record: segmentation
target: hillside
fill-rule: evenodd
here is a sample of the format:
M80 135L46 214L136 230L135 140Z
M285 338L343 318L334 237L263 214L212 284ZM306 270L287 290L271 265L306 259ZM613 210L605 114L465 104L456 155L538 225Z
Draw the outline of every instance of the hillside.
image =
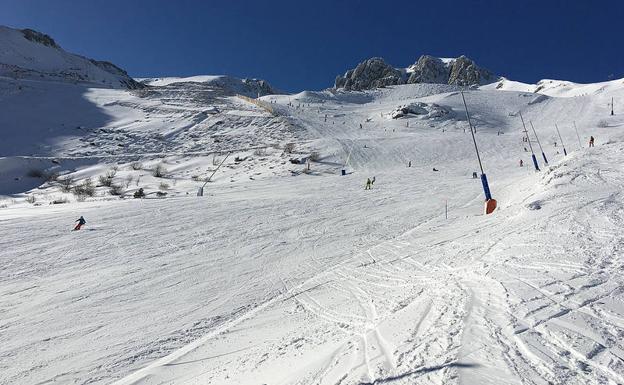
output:
M594 84L544 80L533 86L504 79L478 87L422 82L355 91L332 89L284 95L261 92L261 82L219 76L140 79L148 87L132 90L48 79L0 77L0 101L10 113L0 114L0 126L12 135L0 144L0 331L0 383L13 384L284 384L356 385L369 384L624 384L624 284L622 259L624 212L624 133L624 114L610 115L610 101L624 100L623 80ZM479 169L460 91L465 94L482 160L498 208L492 215L483 215L484 196L480 182L471 175ZM542 171L533 170L520 116L525 120ZM79 215L88 221L81 231L70 231ZM93 196L83 193L87 181L92 182ZM132 197L140 188L148 194L141 200ZM372 189L364 190L366 179L375 178ZM587 148L589 137L595 137L595 147ZM544 165L540 144L550 163Z

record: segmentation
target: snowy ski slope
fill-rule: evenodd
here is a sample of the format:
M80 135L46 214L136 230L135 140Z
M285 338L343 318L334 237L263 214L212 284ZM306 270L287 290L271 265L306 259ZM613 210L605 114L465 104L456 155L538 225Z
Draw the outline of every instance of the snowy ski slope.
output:
M484 217L481 184L470 176L478 167L458 88L439 85L405 85L364 92L309 92L261 97L277 111L274 116L252 104L201 85L163 84L150 93L2 79L3 101L16 107L3 124L25 135L11 146L2 147L5 186L11 181L4 208L0 209L0 384L8 384L478 384L624 384L623 223L624 146L621 115L609 116L611 97L624 97L622 81L596 86L566 84L567 92L535 93L522 89L497 90L495 85L465 91L485 169L500 209ZM97 176L117 163L120 177L143 175L141 184L154 191L162 179L149 176L149 166L164 160L169 170L170 194L164 199L114 199L99 187L99 197L61 205L46 204L62 194L54 183L28 187L32 179L14 177L36 164L48 167L53 157L78 180ZM531 169L519 115L534 124L550 163L539 174ZM44 104L26 105L25 100L73 93L72 103L85 103L98 113L93 116L46 110ZM237 163L231 157L201 198L194 195L201 183L190 175L212 170L212 152L251 158ZM416 103L431 114L391 119L394 110ZM315 150L320 155L307 172L288 158L307 156ZM83 232L68 231L80 214L88 221ZM558 124L569 156L564 158L554 124ZM25 203L25 195L36 195L42 206ZM283 144L296 143L295 154L284 154ZM366 177L377 178L372 190L364 191ZM129 167L136 159L145 164L143 171ZM586 148L589 135L596 137L596 148ZM339 175L348 157L347 176ZM38 138L53 138L46 148ZM256 147L266 148L265 154L253 154ZM578 126L581 148L572 124Z

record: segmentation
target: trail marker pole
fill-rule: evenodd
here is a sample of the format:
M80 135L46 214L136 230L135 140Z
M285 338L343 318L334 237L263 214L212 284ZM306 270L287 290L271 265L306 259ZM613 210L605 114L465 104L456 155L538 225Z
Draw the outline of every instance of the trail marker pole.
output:
M445 199L445 219L448 219L448 201L449 200Z
M530 126L531 126L537 141L539 147L543 157L545 164L548 165L548 161L546 157L540 142L535 129L532 123L532 121L530 121Z
M556 129L561 143L563 148L564 156L567 156L567 152L563 141L558 127L556 123L555 125Z
M466 115L474 145L481 173L481 180L486 201L486 205L485 210L486 214L490 214L495 210L498 202L494 199L492 197L487 178L486 174L484 172L473 128L464 95L463 91L461 91L462 98L465 109Z
M532 160L536 171L540 171L540 169L538 165L537 159L534 153L527 129L521 113L520 111L519 114L523 125L525 134L532 154Z
M576 133L579 144L579 147L582 148L582 144L580 138L577 127L576 126L575 121L573 121L574 128Z

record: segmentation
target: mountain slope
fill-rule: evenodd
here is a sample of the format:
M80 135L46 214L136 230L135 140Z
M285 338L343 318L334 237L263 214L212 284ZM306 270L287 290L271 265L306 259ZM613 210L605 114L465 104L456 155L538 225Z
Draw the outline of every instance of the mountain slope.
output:
M66 52L49 36L30 29L18 30L0 25L0 76L23 79L51 80L75 83L85 83L101 87L124 88L142 88L143 86L129 77L125 71L109 62L92 60Z

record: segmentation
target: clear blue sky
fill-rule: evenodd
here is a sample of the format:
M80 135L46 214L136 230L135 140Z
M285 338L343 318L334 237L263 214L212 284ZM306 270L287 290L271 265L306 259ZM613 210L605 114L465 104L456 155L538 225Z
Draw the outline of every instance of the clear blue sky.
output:
M624 1L545 0L449 1L404 1L248 0L196 1L182 0L0 0L0 24L21 28L34 28L50 35L66 50L97 59L113 61L135 77L184 76L198 74L228 74L237 76L262 78L284 90L320 89L331 86L335 77L367 57L380 56L395 66L406 66L416 61L422 53L451 58L464 53L482 66L515 80L534 82L543 78L556 78L581 82L604 81L611 76L624 77L624 50L622 44L622 26L624 22Z

